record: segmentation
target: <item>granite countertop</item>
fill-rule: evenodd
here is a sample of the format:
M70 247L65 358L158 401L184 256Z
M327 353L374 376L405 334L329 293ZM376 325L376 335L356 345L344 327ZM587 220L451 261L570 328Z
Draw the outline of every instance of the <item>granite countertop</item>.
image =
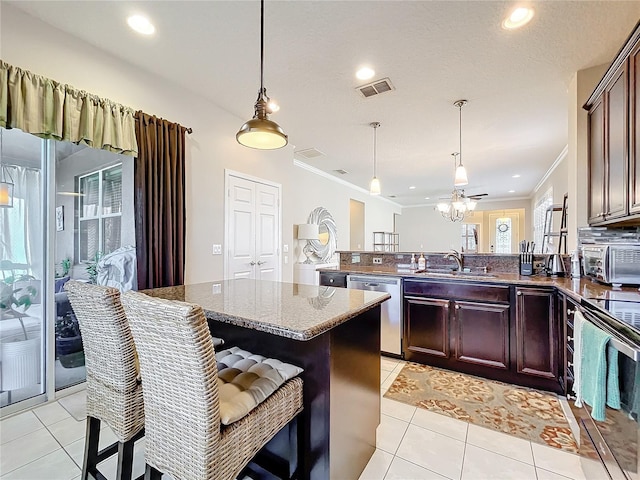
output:
M317 269L321 272L343 272L349 274L364 274L399 277L407 279L424 279L448 281L468 281L501 284L513 284L527 286L538 286L555 287L577 300L622 300L640 302L640 292L638 288L632 287L613 287L601 284L587 277L576 279L565 277L551 277L544 275L523 276L516 273L502 273L498 272L492 273L475 272L456 274L434 272L416 273L412 270L379 265L375 266L349 266L341 265L336 269Z
M309 340L354 317L380 304L391 297L386 293L329 287L244 279L222 281L153 289L142 291L148 295L173 300L183 301L200 305L209 319L266 332L298 340Z

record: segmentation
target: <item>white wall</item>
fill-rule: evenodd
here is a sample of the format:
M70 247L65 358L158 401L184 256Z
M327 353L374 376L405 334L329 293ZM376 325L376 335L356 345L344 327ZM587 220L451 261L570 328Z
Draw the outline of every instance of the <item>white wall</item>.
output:
M228 168L282 184L283 244L290 245L289 264L283 266L283 281L291 281L294 249L293 225L305 223L310 212L317 206L325 206L335 218L338 231L338 249L349 249L349 198L365 202L365 233L366 248L372 248L372 231L377 230L392 231L394 214L401 211L399 206L321 177L293 165L292 146L269 152L251 150L241 146L235 141L235 133L246 119L230 114L207 99L127 63L25 14L3 2L2 7L0 40L3 61L89 92L193 128L193 134L187 136L187 209L186 282L191 283L223 278L223 257L211 255L212 243L224 244L224 169ZM251 103L246 103L247 116L251 114Z
M434 204L416 207L404 207L402 215L396 218L396 231L399 235L399 250L403 252L432 252L447 251L451 249L459 250L461 246L461 228L459 222L452 222L443 218L441 214L435 210ZM525 219L521 229L526 238L532 238L531 231L528 220L531 215L529 200L516 200L494 201L480 200L473 215L466 218L465 223L479 223L484 224L484 212L499 210L524 209ZM487 236L488 232L482 231L481 236Z

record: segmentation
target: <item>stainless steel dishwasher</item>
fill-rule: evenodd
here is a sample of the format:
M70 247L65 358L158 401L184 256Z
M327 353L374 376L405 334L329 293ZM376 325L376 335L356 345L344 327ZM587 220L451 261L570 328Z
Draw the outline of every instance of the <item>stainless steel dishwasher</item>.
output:
M386 292L392 295L390 299L382 303L381 308L381 352L388 353L397 356L402 356L402 308L401 285L401 278L397 277L381 277L366 275L349 275L347 278L347 288L382 292Z

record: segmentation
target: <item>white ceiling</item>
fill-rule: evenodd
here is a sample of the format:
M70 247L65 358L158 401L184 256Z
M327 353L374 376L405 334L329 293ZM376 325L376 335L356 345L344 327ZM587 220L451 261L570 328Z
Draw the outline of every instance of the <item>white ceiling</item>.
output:
M468 194L489 193L491 199L528 196L567 143L568 87L575 71L610 62L640 17L640 1L558 1L526 2L537 10L532 22L519 31L504 31L499 24L516 3L499 1L267 1L265 7L265 85L270 96L278 101L282 109L271 117L284 128L296 150L316 148L326 155L306 162L333 175L336 168L350 172L340 178L366 189L372 176L373 132L368 123L378 120L378 171L383 193L403 205L424 204L450 192L453 181L452 152L458 151L458 111L452 102L463 97L470 102L463 109L463 160L469 175ZM153 2L49 1L19 1L9 3L116 56L207 97L239 118L238 126L251 117L259 85L259 1L157 1ZM355 78L356 68L367 63L377 71L375 78L389 77L397 90L367 100L354 89L363 83ZM153 38L144 38L127 29L126 16L141 12L150 17L157 29Z

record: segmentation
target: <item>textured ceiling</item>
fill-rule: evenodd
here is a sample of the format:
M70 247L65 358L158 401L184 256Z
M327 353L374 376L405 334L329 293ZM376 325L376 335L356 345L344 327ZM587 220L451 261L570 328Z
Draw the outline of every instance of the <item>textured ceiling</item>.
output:
M491 199L528 196L567 143L567 89L575 71L610 62L640 17L640 1L559 1L527 2L537 10L532 22L519 31L504 31L499 23L516 3L495 1L271 1L265 3L265 83L269 93L282 107L272 118L284 128L296 150L316 148L326 155L305 162L330 173L339 168L350 172L340 178L366 189L372 175L373 133L369 123L378 120L378 173L384 195L403 205L425 204L450 191L454 180L451 153L458 150L458 111L452 102L463 97L470 102L463 110L463 160L469 174L468 194L489 193ZM259 1L55 2L18 1L13 5L114 55L204 95L243 121L251 116L259 84ZM363 83L355 78L354 71L365 63L376 69L376 78L389 77L397 90L367 100L353 89ZM142 38L129 30L124 19L134 12L144 12L158 28L153 38Z

